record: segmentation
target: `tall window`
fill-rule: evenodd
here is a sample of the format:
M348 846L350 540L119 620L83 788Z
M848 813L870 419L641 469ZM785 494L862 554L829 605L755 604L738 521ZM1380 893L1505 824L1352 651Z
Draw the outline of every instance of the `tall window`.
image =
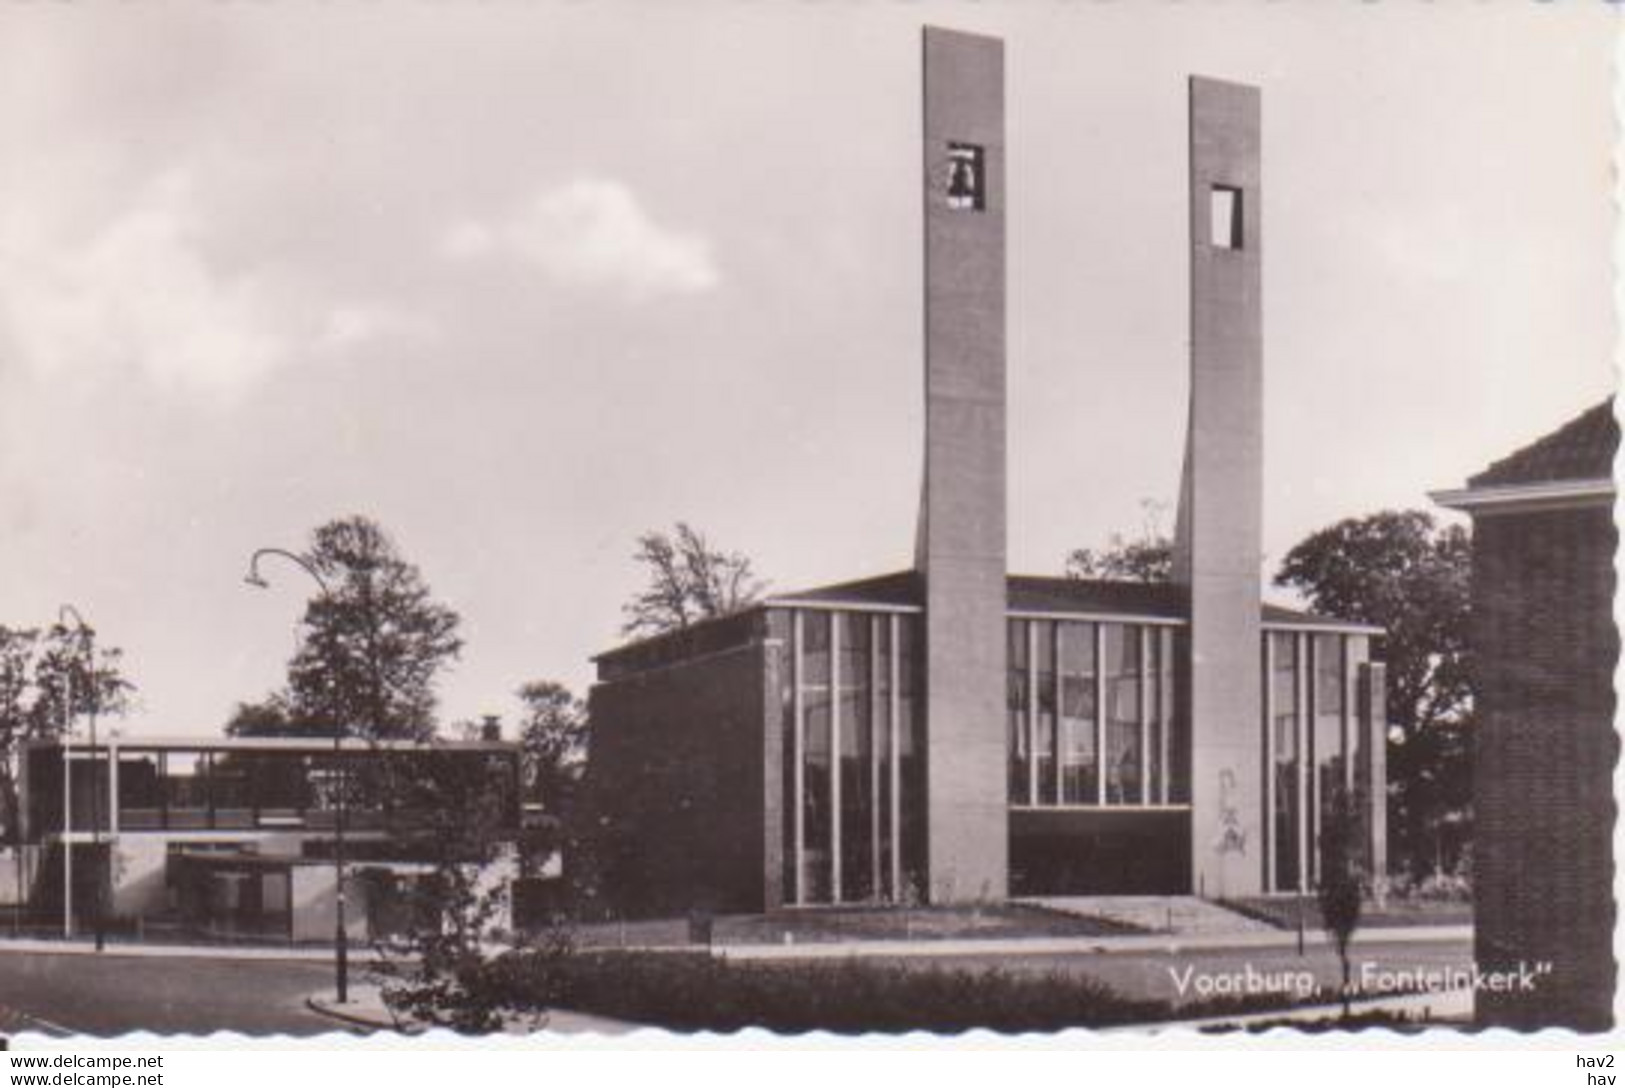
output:
M1271 827L1274 856L1275 890L1292 890L1299 886L1300 835L1298 693L1297 637L1291 633L1273 632L1265 636L1271 640L1271 743L1273 754L1273 809Z
M1030 779L1030 745L1029 710L1030 706L1028 640L1028 621L1016 620L1007 625L1007 702L1009 769L1008 796L1012 802L1020 804L1032 803L1033 784Z
M1178 771L1188 756L1188 738L1175 702L1174 632L1168 627L1117 623L1031 621L1016 619L1009 622L1009 802L1014 805L1122 805L1188 804L1188 776Z
M895 900L910 883L918 884L923 851L921 750L914 713L913 615L805 609L780 614L774 623L787 637L784 737L785 901L804 904Z
M1313 753L1315 776L1316 841L1330 814L1337 790L1345 786L1345 776L1348 765L1344 751L1344 657L1342 636L1334 634L1318 634L1313 637L1313 680L1312 703L1313 725ZM1318 866L1311 866L1318 878Z
M1105 628L1104 658L1107 701L1106 799L1109 804L1141 804L1144 799L1142 787L1140 641L1138 627L1112 624Z
M871 689L872 656L870 616L859 613L836 614L839 650L837 660L839 763L838 794L834 806L839 822L839 867L834 874L839 884L840 898L861 901L871 899L875 892L873 860L877 844L873 838L871 817L876 800L870 767L875 753Z
M831 868L833 840L831 762L830 643L830 613L810 611L802 615L801 696L803 709L802 864L802 889L809 902L827 902L832 894Z
M1062 728L1062 804L1094 804L1098 798L1098 754L1096 748L1096 624L1060 624L1060 643L1059 648Z
M1057 727L1055 622L1039 621L1034 626L1036 727L1034 748L1038 804L1053 804L1057 802Z

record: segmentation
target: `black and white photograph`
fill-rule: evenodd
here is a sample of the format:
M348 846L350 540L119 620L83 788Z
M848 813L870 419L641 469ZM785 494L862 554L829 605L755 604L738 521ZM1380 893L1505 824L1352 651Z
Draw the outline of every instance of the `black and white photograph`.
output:
M222 1047L254 1039L403 1048L435 1038L568 1047L636 1039L969 1038L1261 1039L1514 1040L1564 1028L1572 1083L1616 1031L1616 188L1618 12L1606 4L489 2L0 2L0 1047L22 1054L130 1037Z

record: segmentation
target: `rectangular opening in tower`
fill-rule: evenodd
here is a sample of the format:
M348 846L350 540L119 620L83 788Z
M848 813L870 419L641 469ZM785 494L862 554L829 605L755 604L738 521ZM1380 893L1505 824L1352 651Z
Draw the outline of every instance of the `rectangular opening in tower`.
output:
M950 142L949 146L949 170L947 196L948 207L957 210L982 211L986 206L986 190L984 164L984 149L980 146L966 143Z
M1243 247L1244 228L1242 191L1234 186L1214 185L1210 191L1210 243L1216 248L1239 250Z

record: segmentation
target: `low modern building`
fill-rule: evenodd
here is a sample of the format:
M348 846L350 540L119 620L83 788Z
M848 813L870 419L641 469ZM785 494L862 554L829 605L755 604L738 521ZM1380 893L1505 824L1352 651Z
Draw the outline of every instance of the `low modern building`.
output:
M607 897L629 913L864 902L997 900L1013 895L1146 892L1236 896L1302 889L1315 881L1318 825L1337 789L1362 798L1370 866L1384 867L1385 776L1382 667L1371 660L1373 628L1262 605L1262 363L1259 93L1253 88L1198 77L1190 82L1191 409L1171 583L1145 584L1009 576L1006 569L1005 148L1001 42L930 28L924 34L925 455L923 491L913 569L772 598L754 609L600 654L590 702L594 728L582 832Z
M916 571L772 598L755 609L602 654L592 704L595 733L589 782L604 832L605 880L612 900L633 911L758 910L787 905L994 898L1008 895L1197 893L1215 897L1313 887L1319 822L1336 787L1354 790L1380 814L1383 778L1381 666L1370 663L1371 629L1266 605L1258 614L1264 633L1249 679L1264 692L1251 748L1261 789L1230 778L1206 839L1196 839L1192 718L1182 680L1191 626L1176 586L1025 577L1007 579L1006 674L997 729L1002 807L993 819L1005 838L1009 867L995 884L951 886L928 866L931 725L923 678L923 591ZM1384 825L1375 818L1366 827L1372 860L1382 865Z
M1614 953L1614 775L1619 752L1614 681L1621 641L1613 617L1617 540L1613 468L1620 432L1611 399L1472 477L1464 488L1434 493L1435 501L1473 516L1471 649L1476 717L1473 866L1477 962L1488 971L1549 964L1532 991L1480 992L1476 1012L1483 1023L1521 1028L1566 1027L1596 1032L1612 1027L1617 971Z
M16 875L35 921L62 924L67 931L91 926L99 910L103 923L125 930L178 929L291 940L332 938L336 925L335 850L341 823L348 870L346 930L358 938L379 930L389 907L383 894L393 882L428 869L419 830L424 822L396 784L421 771L421 761L471 761L471 773L487 775L504 825L519 828L519 754L516 746L499 742L417 743L255 738L209 740L145 738L107 741L94 747L78 740L33 742L21 753L24 849Z

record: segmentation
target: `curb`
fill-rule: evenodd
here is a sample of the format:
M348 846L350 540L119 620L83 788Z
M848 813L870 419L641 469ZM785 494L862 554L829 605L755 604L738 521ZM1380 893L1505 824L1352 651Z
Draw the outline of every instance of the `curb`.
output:
M422 1030L411 1025L403 1025L392 1020L388 1021L361 1013L342 1010L312 994L305 999L306 1006L314 1013L352 1026L364 1028L370 1031L385 1031L407 1035L414 1034Z
M71 955L94 956L106 958L159 958L237 960L242 961L332 963L334 954L331 948L293 949L227 945L108 944L100 953L88 944L35 940L12 940L0 937L0 954ZM352 963L369 963L380 959L372 950L351 948L349 958Z
M1275 931L1222 935L1142 935L1107 937L1035 938L987 938L952 940L889 940L733 945L667 945L583 946L581 951L617 951L659 953L707 953L718 958L744 960L801 960L879 956L898 958L992 955L1071 955L1176 954L1207 951L1294 947L1297 940L1295 931ZM98 953L91 946L48 941L0 941L0 953L97 956L112 958L166 957L233 961L329 963L334 956L330 949L290 949L201 945L113 945ZM1471 941L1475 932L1472 925L1373 928L1356 932L1352 946ZM1322 931L1306 933L1306 947L1326 947L1330 942ZM368 963L380 958L369 950L351 952L351 962Z
M807 943L796 945L714 945L709 953L717 958L743 960L804 960L849 958L859 956L902 958L992 955L1098 955L1171 954L1248 949L1296 947L1297 938L1294 932L1271 932L1208 937L1147 935L1108 938L1016 939L991 939L948 941L882 941ZM1472 926L1378 928L1355 934L1354 947L1388 943L1398 944L1472 941ZM1330 940L1322 933L1307 933L1306 947L1330 947ZM701 950L693 946L686 946L689 951Z

